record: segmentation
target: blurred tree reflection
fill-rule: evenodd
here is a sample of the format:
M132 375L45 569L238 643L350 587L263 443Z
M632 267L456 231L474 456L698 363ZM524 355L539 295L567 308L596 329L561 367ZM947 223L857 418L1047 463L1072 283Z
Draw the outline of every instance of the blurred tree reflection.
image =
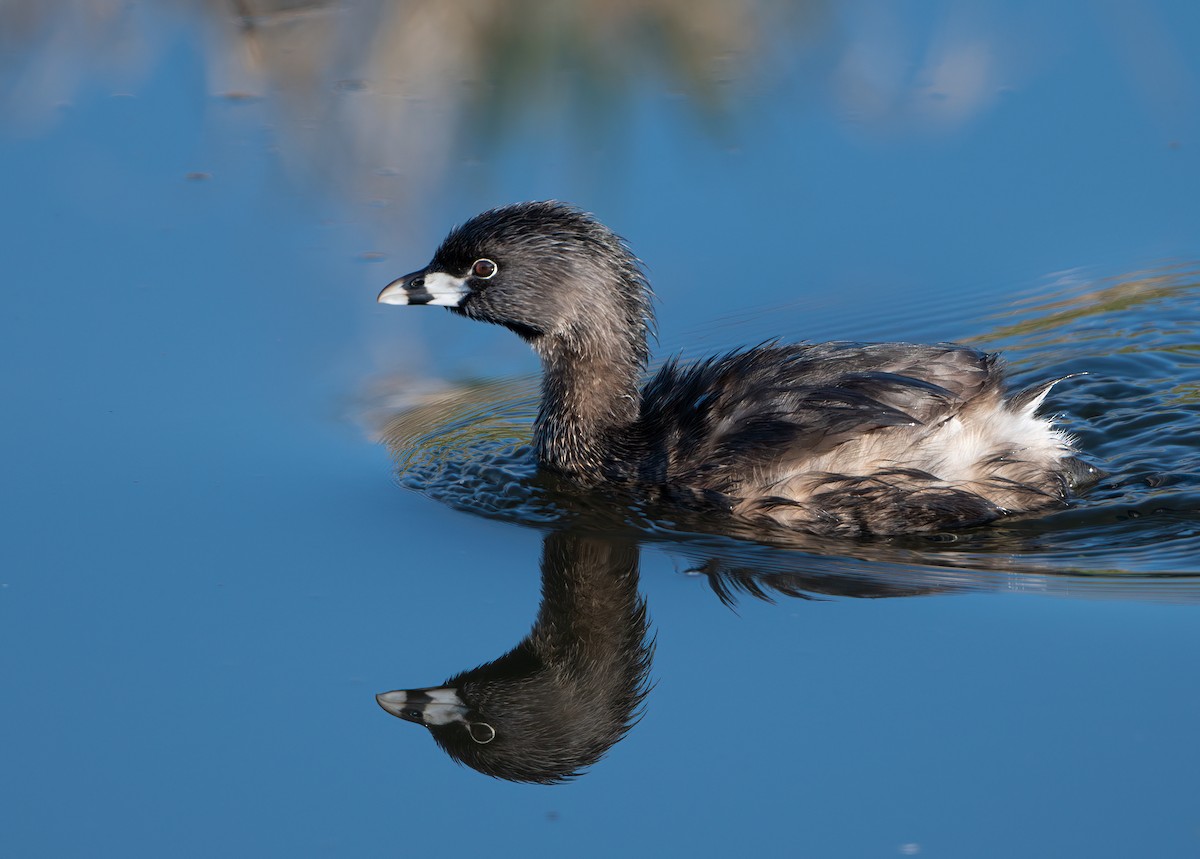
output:
M127 86L149 75L170 44L170 24L204 28L210 93L237 103L262 100L284 156L303 175L317 170L365 195L392 198L427 187L457 158L487 154L531 114L568 118L563 127L579 140L616 132L637 84L653 78L684 95L702 117L719 117L732 101L735 83L749 81L772 57L794 52L800 39L822 27L824 0L579 0L548 4L532 0L400 1L374 0L168 0L154 4L85 0L50 4L37 0L10 0L0 10L7 104L19 107L25 122L46 123L97 75Z
M209 121L265 123L292 176L317 178L360 201L384 204L421 198L455 167L483 161L516 139L538 141L537 154L586 154L622 138L648 94L676 93L709 132L726 127L744 102L757 102L755 134L764 116L806 108L807 93L834 112L849 137L952 135L986 113L1004 91L1022 87L1052 64L1064 33L1033 12L1003 4L833 4L825 0L468 0L98 0L6 0L0 7L0 113L11 127L39 130L54 123L61 107L100 85L134 93L182 43L181 30L200 42L210 95L226 100L209 108ZM1154 5L1078 4L1077 17L1092 16L1115 37L1104 49L1176 141L1190 126L1197 83L1182 40Z

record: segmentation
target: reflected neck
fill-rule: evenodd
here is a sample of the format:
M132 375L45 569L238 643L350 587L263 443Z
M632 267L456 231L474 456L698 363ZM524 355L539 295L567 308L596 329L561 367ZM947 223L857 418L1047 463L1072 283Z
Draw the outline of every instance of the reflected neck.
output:
M553 666L561 678L571 678L580 687L591 691L591 712L615 711L614 725L623 726L649 665L649 652L645 643L648 629L645 607L638 594L638 548L634 542L568 533L550 533L544 543L542 563L542 604L529 641L544 665Z

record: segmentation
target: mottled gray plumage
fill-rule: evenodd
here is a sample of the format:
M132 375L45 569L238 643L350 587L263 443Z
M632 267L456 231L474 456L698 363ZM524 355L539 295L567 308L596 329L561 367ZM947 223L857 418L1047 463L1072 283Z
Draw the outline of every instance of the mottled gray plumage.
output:
M443 303L459 314L509 327L529 342L542 359L545 374L534 440L540 464L589 485L610 483L660 489L678 499L719 507L744 520L826 534L893 534L981 524L1008 514L1044 510L1065 504L1073 488L1093 481L1100 472L1077 459L1067 437L1033 414L1054 382L1008 396L998 357L955 344L767 344L684 366L671 360L641 389L653 321L648 285L636 259L621 239L589 215L559 202L521 203L483 213L450 233L427 268L392 283L379 298L392 303ZM431 298L426 283L452 283L447 298ZM487 278L474 277L473 267L480 260L492 263Z

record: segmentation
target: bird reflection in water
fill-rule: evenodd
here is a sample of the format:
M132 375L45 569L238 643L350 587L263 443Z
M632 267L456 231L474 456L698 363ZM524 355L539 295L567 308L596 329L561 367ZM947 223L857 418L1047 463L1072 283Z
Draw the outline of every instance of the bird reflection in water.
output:
M646 605L638 593L639 547L631 537L614 537L575 529L550 532L542 547L542 602L532 631L514 649L495 660L449 678L442 686L386 692L376 696L378 703L390 714L426 727L440 747L455 760L488 775L507 780L548 784L569 780L600 759L637 721L648 690L653 647ZM863 597L917 595L943 588L820 574L765 574L712 557L692 571L706 576L721 600L731 606L738 591L769 600L772 594L807 598L814 594Z
M638 550L635 542L566 531L548 534L542 554L542 601L534 627L526 638L502 657L448 679L441 687L388 692L376 696L380 705L394 716L426 726L439 746L457 761L491 776L520 782L553 783L570 779L597 760L635 724L646 693L653 649L645 602L638 594Z

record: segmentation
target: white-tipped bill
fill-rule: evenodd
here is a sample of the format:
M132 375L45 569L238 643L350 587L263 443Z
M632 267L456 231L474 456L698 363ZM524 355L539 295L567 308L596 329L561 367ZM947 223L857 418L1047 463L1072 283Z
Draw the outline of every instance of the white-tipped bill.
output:
M467 721L467 708L454 688L432 688L413 690L399 690L377 694L376 699L382 708L391 714L403 719L431 726L435 726Z
M455 307L469 294L470 290L466 283L466 278L455 277L444 272L428 272L423 270L405 276L394 281L382 290L377 299L379 303L398 305L433 305Z

